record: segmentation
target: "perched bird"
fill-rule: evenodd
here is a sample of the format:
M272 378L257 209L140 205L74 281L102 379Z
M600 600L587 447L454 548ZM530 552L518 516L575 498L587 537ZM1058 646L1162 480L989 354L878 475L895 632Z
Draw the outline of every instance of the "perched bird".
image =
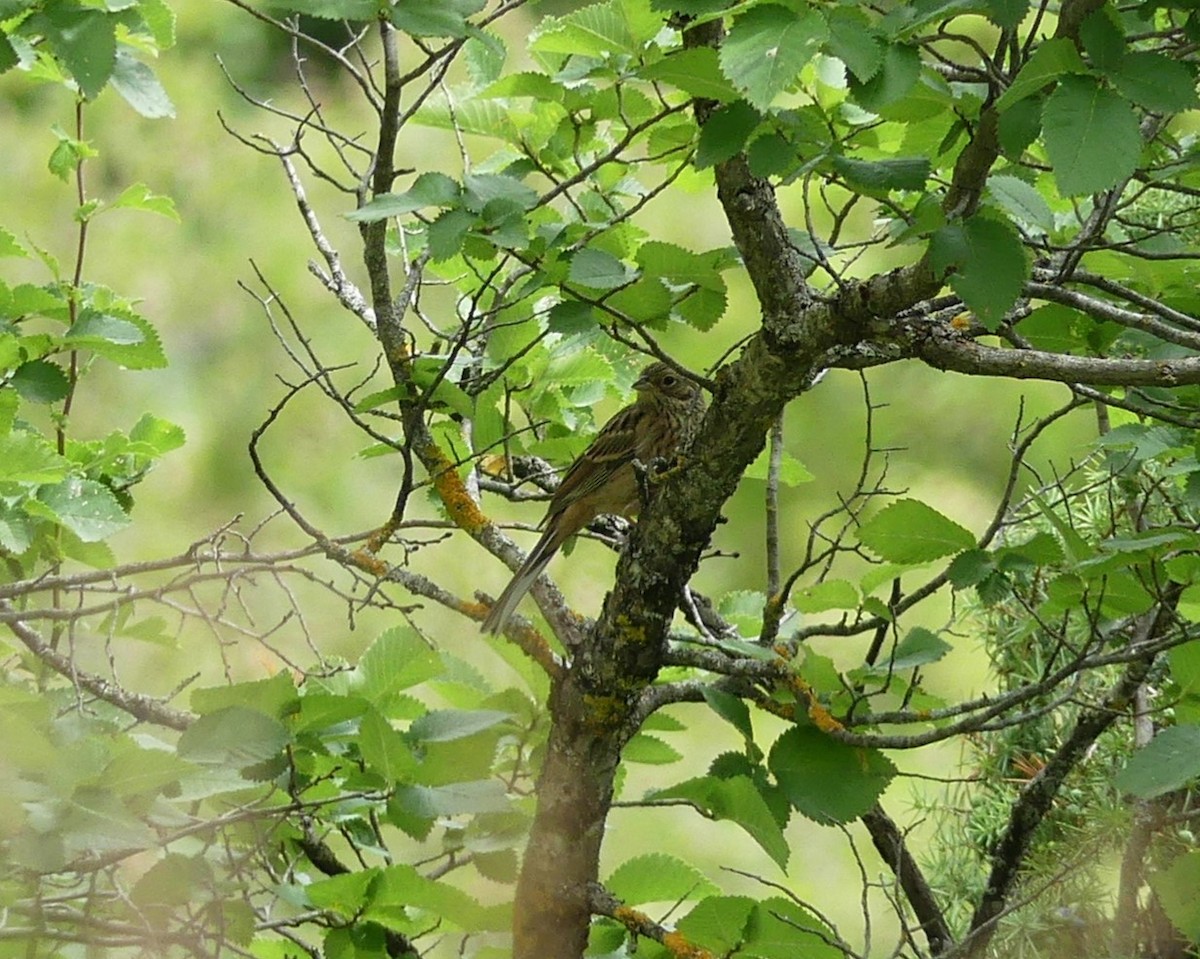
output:
M563 543L602 513L633 517L641 506L639 486L633 462L649 467L655 460L669 458L688 444L698 428L705 412L705 403L698 385L660 361L645 368L634 385L637 401L617 412L565 473L549 504L542 536L496 602L481 628L486 633L500 633L514 610Z

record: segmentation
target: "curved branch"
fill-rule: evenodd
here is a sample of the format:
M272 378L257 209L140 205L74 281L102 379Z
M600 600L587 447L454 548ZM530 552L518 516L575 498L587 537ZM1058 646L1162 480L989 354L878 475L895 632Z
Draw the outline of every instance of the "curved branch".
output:
M1077 356L1037 350L1021 350L992 347L939 330L938 334L922 336L914 345L914 353L930 365L938 369L974 375L1006 377L1016 379L1036 379L1072 384L1167 387L1200 384L1200 358L1192 357L1168 360L1116 359Z

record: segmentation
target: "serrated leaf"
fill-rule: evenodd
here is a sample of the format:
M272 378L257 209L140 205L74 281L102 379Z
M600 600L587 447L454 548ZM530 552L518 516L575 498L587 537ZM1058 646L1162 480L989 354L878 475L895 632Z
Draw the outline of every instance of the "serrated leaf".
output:
M714 894L720 890L699 869L680 859L663 853L651 853L628 859L613 871L605 883L605 887L628 907L653 902L676 902Z
M457 181L444 173L428 172L420 175L404 193L382 193L345 215L347 219L366 223L423 209L427 206L447 206L456 202L461 189Z
M614 54L637 55L646 41L653 37L661 23L656 17L646 15L650 12L634 5L608 0L608 2L595 3L561 17L546 16L530 38L529 49L536 52L566 54L601 58Z
M99 482L78 477L69 477L56 484L43 486L38 491L38 501L50 510L56 519L84 542L94 542L102 540L126 527L131 521L110 490Z
M1124 56L1110 76L1117 89L1128 98L1148 110L1167 113L1173 113L1196 108L1200 103L1195 87L1196 79L1188 65L1165 55L1151 52L1130 52Z
M355 693L362 696L386 714L391 701L402 691L433 678L442 672L442 663L437 653L410 626L398 626L383 632L363 653L354 672L352 687Z
M121 345L132 345L141 343L144 339L141 330L134 324L119 317L84 309L64 339L74 348L85 348L97 343Z
M405 737L378 711L371 709L364 714L359 726L358 745L363 759L370 769L390 784L407 781L417 768L417 761Z
M697 805L713 818L733 821L746 831L782 870L786 868L790 850L778 821L752 779L742 774L724 778L712 776L695 778L649 795L648 799L685 799Z
M1054 38L1040 43L1018 73L1013 82L995 104L1001 112L1008 110L1017 102L1039 92L1062 77L1073 74L1086 74L1088 70L1072 41L1067 38Z
M116 40L115 36L116 18L98 10L70 7L64 4L49 7L47 16L54 29L50 37L53 48L70 72L81 92L88 99L94 99L109 80L116 62Z
M1192 942L1200 941L1200 896L1195 895L1200 886L1200 851L1192 850L1176 857L1167 869L1151 873L1149 882L1167 916L1182 935Z
M1135 752L1126 765L1115 777L1115 785L1123 791L1143 799L1151 799L1179 789L1200 776L1200 725L1182 724L1161 730L1148 744Z
M122 208L136 209L156 213L178 222L180 218L172 199L168 196L155 194L145 184L137 183L127 188L114 200L109 203L109 209Z
M914 627L895 648L890 656L868 669L873 672L885 674L891 671L902 671L935 662L941 659L952 649L951 645L931 631L922 627Z
M857 589L846 579L829 580L793 591L791 598L792 605L800 612L812 614L832 609L856 609L859 604L859 595Z
M1001 208L1015 219L1043 234L1048 234L1054 231L1054 216L1046 200L1031 184L1011 175L997 174L988 178L987 185L988 192Z
M767 764L789 800L800 813L820 823L845 823L857 818L869 810L897 772L895 765L878 750L845 745L834 740L814 727L805 726L788 729L772 745Z
M855 100L866 109L876 112L902 99L910 93L918 81L921 71L921 60L919 52L913 47L906 44L892 43L884 49L883 58L878 70L866 82L861 82L854 76L849 77L849 86Z
M878 72L883 61L884 43L881 37L872 29L866 16L857 7L839 6L828 10L829 49L832 54L843 62L857 80L864 83L869 80Z
M710 953L721 956L733 955L745 941L747 929L758 904L750 897L728 896L715 896L703 900L678 922L677 929L687 943L701 947Z
M725 692L706 684L702 691L705 700L713 711L732 725L749 741L753 738L752 722L749 708L743 699L730 693Z
M138 114L149 119L171 118L176 115L175 107L153 70L146 64L137 59L123 47L118 48L110 80L113 87ZM171 211L155 210L179 220L168 198L159 198L167 201Z
M442 786L404 785L395 790L395 801L403 810L422 819L433 819L443 816L508 812L511 806L504 784L498 780L482 780L447 784Z
M9 256L27 258L30 256L29 252L20 242L15 235L6 229L0 226L0 256Z
M721 106L711 114L701 129L694 162L697 168L704 169L725 161L739 153L744 147L750 135L760 123L761 116L745 99Z
M805 9L800 13L783 6L769 3L753 7L736 18L719 50L719 60L723 73L745 96L750 103L761 111L766 111L777 97L795 82L801 69L810 61L829 34L824 19L816 10Z
M627 762L661 765L674 763L682 759L682 755L676 749L657 737L642 733L638 733L632 737L622 750L622 759Z
M178 755L185 760L200 764L229 766L237 770L277 757L290 738L281 723L259 711L240 706L232 706L200 717L182 733L177 746Z
M656 62L642 68L639 73L643 79L670 84L692 96L722 102L731 102L740 98L738 91L721 72L717 51L706 46L675 51Z
M1133 174L1141 154L1142 142L1137 117L1130 103L1117 93L1102 86L1091 77L1067 76L1048 98L1043 111L1043 138L1060 193L1066 197L1099 192L1115 186Z
M511 714L502 711L478 709L480 710L433 710L413 722L408 731L409 738L422 742L446 742L463 739L489 729L512 718Z
M996 329L1019 297L1030 274L1030 265L1019 236L1009 223L981 215L976 215L967 220L942 227L931 238L929 249L931 263L937 271L952 270L948 282L983 325L992 330Z
M907 564L922 563L971 548L975 545L975 539L971 532L921 501L910 499L903 499L892 504L862 525L858 533L860 542L885 561Z
M616 257L606 251L591 247L584 247L572 256L568 273L568 279L571 283L592 289L604 290L613 289L623 285L632 279L631 271Z
M58 483L66 477L71 467L70 462L58 454L50 442L38 434L32 432L16 431L0 437L0 481L40 484Z
M70 382L64 370L55 363L40 359L24 363L16 369L8 381L24 401L45 404L53 404L65 398L70 391Z
M429 912L460 929L471 930L487 928L489 915L474 898L447 883L429 879L408 864L396 864L382 870L362 917L394 928L407 923L414 908Z

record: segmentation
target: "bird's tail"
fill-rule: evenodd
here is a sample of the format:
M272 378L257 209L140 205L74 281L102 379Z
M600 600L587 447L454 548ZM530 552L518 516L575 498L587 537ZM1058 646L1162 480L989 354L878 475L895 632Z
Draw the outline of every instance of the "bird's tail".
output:
M562 543L556 524L552 523L545 531L516 574L497 600L481 627L484 633L498 634L502 631L511 615L521 600L541 574Z

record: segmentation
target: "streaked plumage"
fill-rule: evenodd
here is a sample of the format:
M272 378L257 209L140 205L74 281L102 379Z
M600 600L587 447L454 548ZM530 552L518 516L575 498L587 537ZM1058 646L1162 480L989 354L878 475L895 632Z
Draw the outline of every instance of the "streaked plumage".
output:
M637 400L614 415L580 457L569 467L552 498L544 521L545 531L494 606L482 627L484 632L501 632L512 612L563 543L598 516L606 512L632 518L641 504L634 460L648 467L657 459L669 459L690 442L704 415L705 403L699 387L662 362L647 366L635 383Z

